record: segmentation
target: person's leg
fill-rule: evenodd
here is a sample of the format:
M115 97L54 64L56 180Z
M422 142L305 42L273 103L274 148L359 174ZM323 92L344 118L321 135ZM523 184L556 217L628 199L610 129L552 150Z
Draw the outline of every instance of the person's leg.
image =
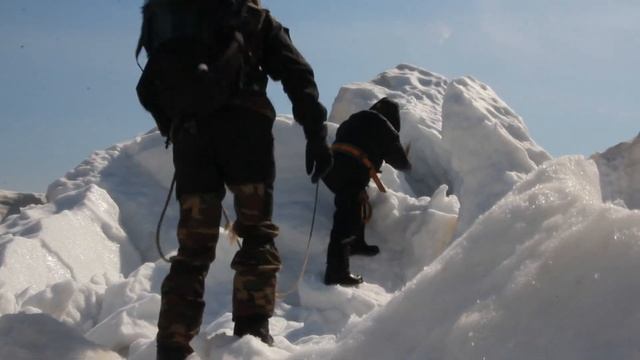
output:
M275 305L277 274L282 264L274 240L280 229L272 222L273 200L273 186L275 175L275 165L272 130L273 119L242 109L238 109L228 112L229 121L225 122L228 131L221 133L219 152L226 154L222 160L224 177L229 189L234 195L234 204L236 219L233 229L238 236L243 239L242 247L235 255L231 265L236 272L234 277L233 306L234 332L235 336L254 335L267 344L272 344L273 340L269 333L268 320L273 314Z
M179 359L179 357L161 357L162 352L181 351L187 355L193 351L188 343L198 334L205 304L203 300L205 280L210 264L215 259L215 248L217 244L221 211L219 195L213 194L192 194L181 196L180 203L181 210L178 228L178 235L179 247L177 255L173 257L169 273L162 284L161 291L162 298L158 326L157 342L158 348L158 359Z
M362 276L351 274L349 266L349 248L350 244L355 238L358 226L361 221L359 204L357 192L344 191L335 193L335 209L333 226L330 237L330 241L327 253L327 266L325 274L325 284L329 285L338 284L346 286L353 286L362 283Z
M365 240L365 227L366 223L371 216L371 208L365 188L360 194L361 220L357 227L354 240L351 244L349 249L350 255L376 256L380 251L378 246L367 244Z
M243 336L248 334L256 336L269 345L273 344L273 338L269 335L268 320L274 313L277 280L276 275L282 265L274 240L278 233L278 228L271 220L273 200L271 184L246 184L229 186L234 195L234 202L237 218L233 228L239 237L243 238L242 248L235 255L231 265L236 272L234 279L233 304L234 335Z
M206 277L210 264L215 259L215 250L218 239L222 200L225 192L224 187L208 159L206 149L200 146L201 142L195 132L184 130L174 145L174 162L176 169L177 193L180 205L180 216L177 235L179 246L177 255L172 257L170 270L161 287L161 307L158 322L157 347L157 360L183 360L194 350L188 344L199 331L205 304L203 300Z

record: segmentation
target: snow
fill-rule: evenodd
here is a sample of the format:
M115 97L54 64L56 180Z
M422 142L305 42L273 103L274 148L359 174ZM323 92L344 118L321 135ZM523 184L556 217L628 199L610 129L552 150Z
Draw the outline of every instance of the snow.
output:
M69 192L54 198L45 206L24 208L20 215L10 216L0 227L0 251L3 260L0 267L1 291L17 292L29 287L34 290L39 290L48 284L70 278L82 282L88 282L94 275L103 273L113 276L128 272L140 262L138 255L118 222L119 212L118 207L106 191L92 183L82 189Z
M635 358L640 350L637 340L640 292L636 274L640 267L640 214L602 203L596 164L581 157L568 157L548 162L528 176L481 218L439 258L419 275L385 307L348 330L351 341L343 343L332 357L386 359L402 353L405 359L422 359L427 355L434 359L541 359L620 359ZM409 324L411 331L403 330Z
M0 222L6 218L7 216L19 213L20 208L30 205L39 205L45 203L46 201L44 194L34 193L20 193L4 190L0 190Z
M640 139L622 144L590 159L578 156L554 159L529 136L525 123L490 87L470 77L451 80L404 63L383 73L370 82L347 85L339 92L330 115L329 136L334 136L337 125L355 111L365 109L385 95L401 103L401 139L415 168L404 175L384 164L381 177L390 191L380 194L373 185L367 189L375 212L367 228L368 241L382 249L376 258L352 257L352 271L363 274L365 283L357 288L327 287L322 282L333 209L332 194L322 185L307 270L298 284L311 224L315 188L304 171L302 129L288 116L279 116L274 126L278 177L275 186L274 218L282 230L277 242L284 264L279 279L280 300L270 324L276 346L269 347L252 337L232 337L231 304L232 270L228 267L237 247L222 228L217 257L206 280L206 306L201 333L194 339L195 359L526 359L632 359L640 357L640 289L636 275L640 270L640 218L637 183ZM48 204L26 207L0 224L0 359L154 359L160 284L170 268L159 259L154 242L155 228L172 176L171 153L155 130L95 154L48 187ZM172 200L161 234L162 246L167 255L176 250L177 203ZM232 210L229 196L224 207Z
M54 320L43 314L23 314L8 314L0 318L0 358L17 360L52 359L85 360L118 360L122 359L119 355L112 351L97 346L84 338L81 333L70 327Z
M470 77L454 80L448 87L443 105L443 139L450 152L453 171L458 175L454 184L461 203L459 234L467 229L476 218L489 209L526 175L551 157L532 140L521 118L510 109L489 87Z
M613 202L621 206L627 207L631 209L640 209L640 135L631 141L619 144L609 149L602 153L595 154L592 158L597 164L600 171L600 178L603 189L603 200Z

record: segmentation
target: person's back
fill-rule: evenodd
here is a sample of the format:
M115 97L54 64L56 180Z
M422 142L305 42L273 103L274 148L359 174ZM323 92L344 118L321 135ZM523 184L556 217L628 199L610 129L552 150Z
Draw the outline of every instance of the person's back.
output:
M326 110L318 101L318 92L312 69L292 43L287 29L271 16L269 11L260 7L258 0L212 0L211 3L246 3L239 22L235 27L243 36L243 41L246 52L241 84L238 91L233 93L223 105L247 108L271 118L275 118L275 111L266 94L268 77L282 82L285 91L292 101L294 118L303 126L307 138L312 138L323 131L322 127L326 117ZM153 79L154 73L148 75L150 81L144 81L148 71L146 67L138 87L139 98L142 104L156 119L160 123L175 122L174 119L166 119L173 116L163 111L168 101L160 94L167 84L158 84L157 79ZM143 40L148 37L143 30L140 47L151 48L152 44L145 46ZM147 50L150 56L149 63L153 62L154 50ZM170 2L179 0L148 0L148 5L154 1ZM165 131L164 136L172 135ZM188 109L193 112L199 109ZM160 127L160 131L168 129ZM204 109L206 113L211 109Z
M369 159L374 165L376 169L380 168L384 159L384 155L388 152L388 148L391 144L394 131L387 120L379 114L370 110L364 110L353 115L347 120L340 125L337 131L335 141L337 143L347 143L357 147L366 153Z
M405 170L409 168L410 164L401 145L398 132L400 128L399 114L396 104L384 97L369 110L363 110L352 115L340 125L336 133L334 144L347 144L361 150L373 165L376 171L380 171L383 161L387 163L398 170ZM370 178L368 169L363 165L362 161L347 153L334 151L334 165L332 169L322 180L335 192L335 188L339 187L343 188L352 187L360 189L368 184Z
M211 263L215 258L223 200L227 188L233 193L236 216L233 230L244 242L230 264L236 272L233 287L233 307L234 335L255 335L268 345L274 343L269 331L268 320L273 314L275 303L276 275L282 265L273 239L278 235L278 227L272 222L273 186L275 175L272 128L276 114L266 94L267 76L281 82L293 105L294 118L302 125L307 140L306 159L307 171L315 182L328 171L332 162L332 155L326 143L326 111L318 100L318 92L312 69L292 43L287 30L255 1L243 8L243 17L239 27L247 50L243 80L239 90L214 109L206 107L177 112L169 117L163 110L162 96L158 96L158 81L145 81L138 89L144 96L143 106L152 113L157 122L165 121L169 124L162 133L173 142L173 157L176 174L176 192L181 208L178 229L179 252L171 260L171 268L161 287L162 302L158 321L157 358L164 360L183 360L193 351L188 342L199 332L204 308L204 282ZM246 0L202 0L225 2L242 2Z

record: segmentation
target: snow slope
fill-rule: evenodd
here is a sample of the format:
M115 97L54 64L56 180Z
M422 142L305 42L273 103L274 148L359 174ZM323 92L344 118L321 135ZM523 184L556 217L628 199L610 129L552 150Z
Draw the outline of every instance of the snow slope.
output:
M346 85L337 96L330 117L330 135L350 113L367 108L384 95L402 104L402 142L409 147L413 171L403 175L384 165L382 179L390 190L386 195L369 188L374 216L367 229L368 241L381 247L382 253L373 259L353 258L352 271L363 273L366 283L355 289L325 286L321 283L333 209L331 194L321 186L309 266L300 284L279 302L270 326L277 343L271 349L253 337L233 338L230 309L232 272L228 265L236 249L223 230L216 258L207 280L205 317L201 333L192 343L201 359L474 359L631 359L640 357L640 287L634 275L640 271L640 211L626 209L635 207L636 146L619 146L608 156L595 155L596 162L579 156L553 159L529 137L524 121L486 85L470 77L451 80L409 65L398 65L369 82ZM154 336L160 300L159 288L169 266L158 260L153 241L155 227L172 174L171 157L157 132L152 132L99 152L48 187L49 204L28 208L0 223L0 316L0 358L39 359L46 349L63 354L60 358L109 359L118 357L140 360L155 359ZM277 162L274 218L282 228L277 243L285 264L279 278L280 292L293 288L303 261L312 213L314 189L304 171L302 130L288 117L280 116L274 126ZM175 251L176 204L172 201L161 236L165 252ZM37 336L20 335L37 326Z
M442 255L381 310L346 331L350 341L341 343L338 351L330 356L341 359L358 358L389 359L401 354L406 359L636 359L640 353L637 333L640 329L640 288L636 277L640 266L640 214L602 203L597 170L594 163L579 157L567 157L546 163L515 186L513 190L486 213ZM411 331L398 331L408 325Z

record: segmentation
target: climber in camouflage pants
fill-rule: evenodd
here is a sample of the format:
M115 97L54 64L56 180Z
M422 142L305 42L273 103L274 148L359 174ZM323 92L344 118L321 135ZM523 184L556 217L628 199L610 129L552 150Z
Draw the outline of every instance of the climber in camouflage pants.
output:
M273 315L275 303L276 275L282 264L274 240L278 233L278 227L272 222L273 190L275 166L272 128L275 118L275 110L266 95L267 76L280 81L293 104L293 116L302 127L307 140L306 153L306 167L314 182L318 181L332 166L332 154L326 142L326 110L318 100L318 92L311 67L293 45L286 29L255 1L251 1L247 11L247 38L254 47L255 63L246 76L243 90L233 98L231 102L203 119L190 119L172 127L173 159L176 172L176 192L180 205L180 218L178 226L179 251L172 259L171 268L161 287L162 300L158 323L157 352L159 360L185 359L193 350L189 343L199 331L205 306L204 299L205 280L210 265L215 258L222 210L221 203L225 196L227 187L233 194L236 219L232 230L244 241L230 264L236 272L233 283L233 306L234 336L254 335L269 345L274 342L269 332L268 319ZM152 102L147 109L154 110Z
M174 162L176 170L177 194L181 207L178 228L179 249L176 256L172 258L172 268L162 286L162 306L158 327L158 344L178 342L186 345L196 335L201 324L204 305L204 283L210 264L215 258L222 209L221 204L226 192L225 183L233 194L236 217L232 230L243 240L241 248L232 260L231 267L236 271L233 287L233 317L236 335L253 334L267 343L272 343L268 328L268 319L273 315L275 296L276 274L282 265L273 239L278 235L278 227L272 222L273 184L274 176L273 139L271 133L271 120L241 109L233 109L221 114L215 125L190 123L183 127L174 140ZM237 141L232 134L242 134L246 142Z

